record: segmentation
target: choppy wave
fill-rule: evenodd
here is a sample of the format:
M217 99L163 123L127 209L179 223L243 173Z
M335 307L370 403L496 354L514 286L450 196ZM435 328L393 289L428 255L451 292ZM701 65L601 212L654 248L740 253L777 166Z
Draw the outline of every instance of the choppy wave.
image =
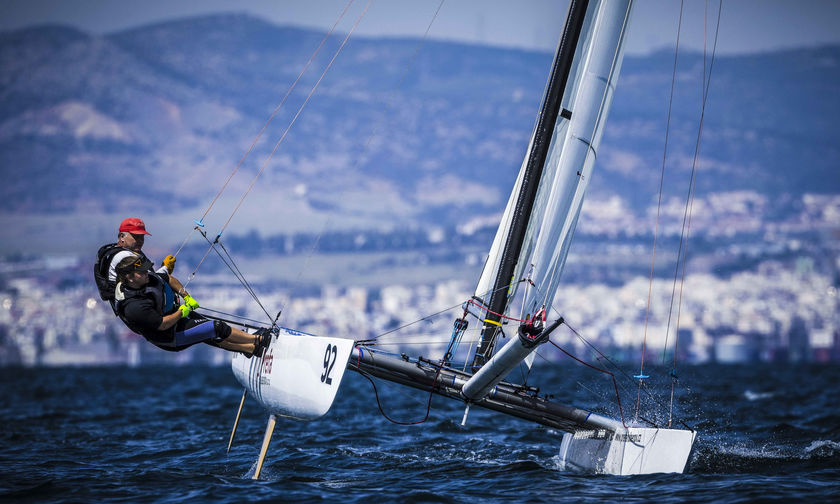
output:
M696 450L689 463L689 469L696 473L761 474L773 474L779 471L796 471L829 467L840 468L840 443L824 440L816 440L807 444L793 446L768 443L757 445L747 441L714 445L706 445Z
M368 384L355 375L347 375L333 409L323 420L307 423L279 420L259 482L251 480L267 416L254 402L247 402L231 453L224 452L241 392L227 368L183 368L0 370L6 391L0 400L0 411L7 424L0 432L0 499L62 502L123 501L208 501L236 503L255 500L367 502L374 499L407 502L556 502L562 498L586 501L617 501L644 494L660 499L735 502L761 498L772 486L775 499L829 501L836 497L840 472L840 411L832 394L840 375L836 368L794 369L785 375L779 368L684 369L681 380L691 379L691 387L680 400L680 412L699 432L686 474L630 476L584 475L561 470L558 461L561 432L474 408L465 427L460 424L464 405L435 398L427 423L408 427L391 424L380 416ZM427 396L408 398L398 390L387 398L388 410L403 418L423 418ZM576 383L582 377L565 368L549 379L549 383ZM560 387L556 393L562 402L574 403L579 390Z
M825 440L818 440L810 443L805 449L805 453L810 457L831 458L840 456L840 442Z

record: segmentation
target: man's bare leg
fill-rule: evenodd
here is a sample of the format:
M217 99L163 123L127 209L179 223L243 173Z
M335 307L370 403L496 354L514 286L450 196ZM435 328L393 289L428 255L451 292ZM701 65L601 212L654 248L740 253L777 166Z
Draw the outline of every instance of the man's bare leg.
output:
M230 351L239 352L249 355L253 354L255 347L253 343L249 344L235 343L230 341L230 338L228 338L217 345L222 348Z
M249 344L253 346L257 344L259 340L259 336L255 334L250 334L243 331L235 328L231 328L231 333L229 337L224 340L232 343L243 344Z

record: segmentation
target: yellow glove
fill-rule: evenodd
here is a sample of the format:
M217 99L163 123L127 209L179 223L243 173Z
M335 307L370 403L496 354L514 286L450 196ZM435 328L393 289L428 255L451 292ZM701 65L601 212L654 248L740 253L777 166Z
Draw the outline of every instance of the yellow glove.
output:
M172 255L168 255L164 258L163 263L163 264L167 269L168 273L171 275L174 271L174 267L176 260L176 258Z
M199 308L199 304L194 298L189 295L185 295L183 299L186 306L193 310Z
M189 306L187 305L180 305L178 309L181 313L181 318L187 318L191 310Z

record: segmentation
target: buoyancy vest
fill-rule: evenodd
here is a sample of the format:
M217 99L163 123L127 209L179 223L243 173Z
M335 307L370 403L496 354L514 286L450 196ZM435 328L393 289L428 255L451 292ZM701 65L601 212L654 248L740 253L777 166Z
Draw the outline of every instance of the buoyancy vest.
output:
M134 253L144 259L146 258L142 251L135 251L119 246L115 243L102 245L97 253L97 260L93 267L94 278L102 300L113 302L115 298L115 294L116 282L109 279L109 269L114 257L120 252L126 251Z
M143 336L153 343L159 346L174 343L175 326L165 330L149 329L138 324L137 321L131 320L126 316L126 307L132 303L144 300L150 300L158 313L163 317L172 313L177 309L174 291L169 285L167 280L158 274L149 272L149 283L140 289L133 289L125 285L120 285L124 298L116 301L115 310L118 316L126 325L132 331Z

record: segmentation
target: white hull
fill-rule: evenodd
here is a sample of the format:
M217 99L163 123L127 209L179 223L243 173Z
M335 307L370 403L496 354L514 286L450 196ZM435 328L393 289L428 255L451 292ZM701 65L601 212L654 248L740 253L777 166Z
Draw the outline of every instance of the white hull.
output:
M349 339L315 336L284 328L280 328L272 338L262 357L248 358L241 354L235 354L232 363L233 372L237 379L258 402L272 414L302 420L313 420L322 416L330 409L342 379L354 341Z
M582 472L619 475L628 475L658 473L683 473L696 436L694 431L674 429L640 428L632 427L621 433L614 433L606 430L580 431L574 434L568 433L564 434L560 450L561 469Z

